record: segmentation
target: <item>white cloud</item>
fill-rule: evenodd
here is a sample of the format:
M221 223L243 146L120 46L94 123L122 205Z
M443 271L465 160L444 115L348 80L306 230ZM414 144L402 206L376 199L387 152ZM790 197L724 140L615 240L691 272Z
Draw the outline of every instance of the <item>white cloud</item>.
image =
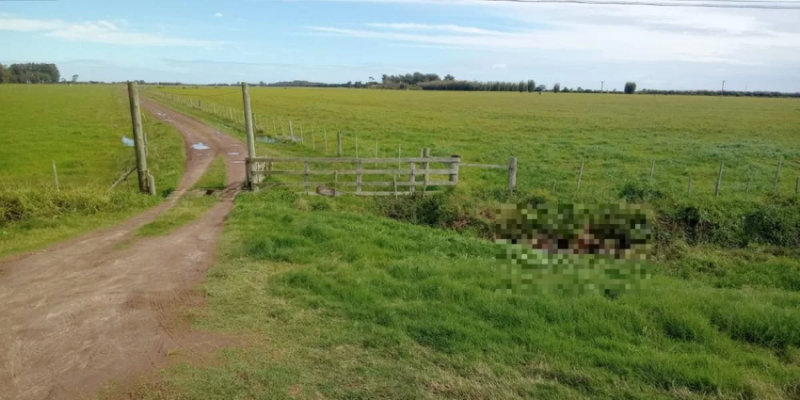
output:
M0 31L35 32L41 33L47 36L66 40L132 46L160 46L183 47L220 47L224 42L209 40L203 40L176 38L157 34L143 33L121 29L117 24L104 20L76 23L53 19L31 19L0 16Z
M508 68L508 65L504 63L497 63L492 65L492 69L499 70L504 70Z
M222 18L223 16L223 14L219 12L218 12L214 14L214 17L218 18Z
M373 28L383 28L399 30L437 31L456 33L479 34L503 34L503 32L489 30L473 27L468 27L451 24L443 24L435 25L412 23L370 23L366 25Z

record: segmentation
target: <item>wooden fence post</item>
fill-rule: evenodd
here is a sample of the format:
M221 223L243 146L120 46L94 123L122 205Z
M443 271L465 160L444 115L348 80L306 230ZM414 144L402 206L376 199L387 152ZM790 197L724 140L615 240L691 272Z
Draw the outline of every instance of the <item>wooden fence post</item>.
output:
M655 166L655 162L653 159L652 163L649 177L649 181L652 182L654 175Z
M411 161L409 165L410 169L409 176L410 187L409 192L413 194L415 191L416 176L415 175L415 163Z
M425 161L422 166L424 171L423 173L424 177L424 190L426 190L430 180L429 179L429 162ZM422 151L422 157L425 158L430 158L430 149L425 147Z
M144 139L139 102L138 85L134 82L128 82L128 86L131 117L132 121L135 151L137 167L137 173L140 193L149 193L148 185L147 164Z
M359 159L356 163L357 172L356 177L356 182L357 190L356 188L357 193L361 193L362 189L362 163Z
M582 178L584 171L584 161L582 161L579 172L577 184L577 189L579 192L581 186Z
M517 163L517 157L511 157L510 160L508 174L509 174L508 179L509 190L512 195L515 191L516 185Z
M59 184L58 177L55 160L52 160L52 166L54 179L55 187L56 191L59 191Z
M396 200L398 198L397 179L397 174L393 175L393 184L394 196Z
M459 175L460 157L459 155L452 155L451 171L449 179L449 181L455 183L453 184L457 184L459 179Z
M342 136L341 131L337 131L337 153L340 158L342 155Z
M398 144L398 159L402 158L401 153L402 155L401 145L402 144ZM398 163L398 171L401 167L401 164L399 160Z
M775 178L773 186L773 191L777 191L778 189L780 173L781 166L782 164L782 160L779 160L777 167L776 172Z
M719 196L721 187L722 178L724 165L724 161L721 161L720 167L719 169L718 178L716 183L715 192L715 196Z
M304 161L304 186L306 194L307 195L309 195L309 165L308 161Z
M248 157L252 159L256 158L255 143L253 127L252 111L250 101L248 84L245 82L241 82L244 107L244 114L247 146L248 150ZM259 183L259 176L254 178L255 183Z

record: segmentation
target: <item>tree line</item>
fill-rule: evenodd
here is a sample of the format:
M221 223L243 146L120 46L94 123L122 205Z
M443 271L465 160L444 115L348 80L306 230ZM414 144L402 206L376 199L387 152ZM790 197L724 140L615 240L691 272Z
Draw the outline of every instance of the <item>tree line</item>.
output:
M55 64L39 63L12 64L7 66L0 63L0 83L58 83L60 80L60 72Z

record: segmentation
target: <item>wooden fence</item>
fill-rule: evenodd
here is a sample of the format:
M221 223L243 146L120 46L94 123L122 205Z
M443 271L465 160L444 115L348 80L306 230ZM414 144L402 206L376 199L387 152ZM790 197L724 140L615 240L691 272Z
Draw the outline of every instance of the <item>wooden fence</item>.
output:
M509 165L467 164L461 162L460 156L442 157L431 157L425 148L421 157L393 158L352 158L338 157L334 158L290 157L258 157L246 160L247 184L253 190L257 190L261 187L303 187L303 193L330 195L352 194L362 196L389 196L410 195L416 193L419 187L422 193L435 193L437 188L458 185L461 167L500 169L507 169L509 173L509 190L514 191L516 183L516 158L512 157ZM278 181L274 179L281 176L302 176L302 181ZM277 167L282 164L287 164L296 168L302 166L302 169L281 169ZM326 176L332 179L311 179L312 176ZM352 188L356 191L341 192L340 188ZM375 188L387 188L390 190L379 190ZM397 168L386 168L388 164Z

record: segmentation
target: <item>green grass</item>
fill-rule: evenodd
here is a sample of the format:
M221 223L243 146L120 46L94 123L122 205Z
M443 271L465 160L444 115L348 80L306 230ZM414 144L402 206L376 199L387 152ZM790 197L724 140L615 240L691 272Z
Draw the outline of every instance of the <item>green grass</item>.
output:
M111 184L125 171L134 165L134 149L122 146L122 135L130 136L130 117L126 93L119 86L101 85L0 85L0 108L15 111L0 115L3 133L0 137L0 256L31 250L95 229L111 225L126 217L155 204L175 188L182 173L185 159L181 137L173 128L146 114L144 126L149 145L149 168L155 177L161 195L156 198L138 194L134 178L109 191ZM54 159L57 165L60 191L55 192L51 163Z
M194 188L203 189L224 189L226 181L226 171L225 156L221 155L217 156L201 179L194 185Z
M217 204L218 200L216 196L185 196L173 207L164 213L160 215L153 221L143 226L136 231L136 235L146 237L158 236L166 234L197 219L201 215Z
M209 361L202 363L183 362L162 372L160 380L141 383L132 392L136 398L441 398L644 398L792 398L800 395L800 295L783 268L747 268L745 252L730 271L740 277L735 283L698 268L690 279L683 279L681 271L662 264L643 288L612 298L596 295L565 296L503 291L502 275L495 257L499 245L447 231L410 225L356 211L364 205L345 199L303 198L276 191L240 196L224 230L218 263L211 269L202 288L207 294L208 306L190 311L195 328L241 338L243 344L215 352ZM800 266L794 254L760 255L795 270ZM686 256L702 264L709 254Z
M361 156L374 156L375 141L379 142L381 156L395 156L400 143L404 155L418 155L421 148L428 147L438 156L461 155L464 162L506 164L511 155L519 158L518 186L522 192L553 189L561 197L575 197L578 170L581 162L586 161L580 196L585 199L617 199L617 193L625 183L647 181L652 161L656 162L654 185L677 196L685 194L689 177L693 178L693 197L712 196L720 162L725 161L722 196L758 196L771 190L778 161L784 159L780 189L784 193L794 193L796 179L800 174L800 146L795 139L800 119L800 103L792 99L758 99L754 98L575 94L544 94L479 92L463 93L376 90L251 88L252 106L261 123L261 134L288 133L288 119L293 120L296 136L303 128L306 144L258 144L258 153L322 155L322 128L328 129L329 155L335 152L335 131L345 131L345 154L355 155L354 140L358 134ZM241 110L240 88L166 87L160 90L235 109ZM463 168L461 184L489 191L503 189L506 180L504 171L479 170ZM206 113L207 118L240 131L226 116L219 117ZM315 131L316 151L311 150L311 130ZM748 195L743 193L748 180L752 180Z

